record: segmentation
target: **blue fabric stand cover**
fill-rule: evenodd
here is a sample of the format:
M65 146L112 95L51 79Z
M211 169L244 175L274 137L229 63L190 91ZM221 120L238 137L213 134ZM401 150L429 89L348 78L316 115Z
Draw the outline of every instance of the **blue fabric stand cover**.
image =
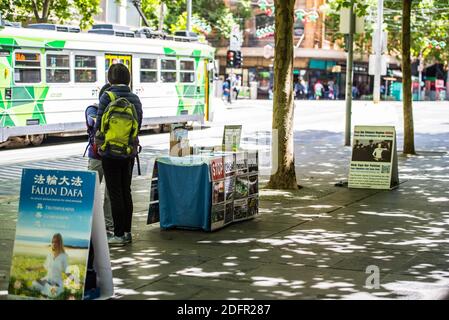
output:
M175 227L179 228L196 229L201 228L206 231L210 231L211 192L212 194L211 182L209 176L209 166L203 162L186 166L182 165L178 165L164 161L158 161L159 193L160 227L166 229Z

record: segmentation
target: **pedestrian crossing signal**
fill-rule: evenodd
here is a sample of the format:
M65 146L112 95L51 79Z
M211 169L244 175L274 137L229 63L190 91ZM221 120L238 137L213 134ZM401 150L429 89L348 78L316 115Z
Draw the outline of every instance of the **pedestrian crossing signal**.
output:
M235 66L235 62L236 52L231 50L227 51L227 67L234 68Z
M235 55L234 66L236 68L241 68L243 64L243 60L242 56L241 51L236 51Z

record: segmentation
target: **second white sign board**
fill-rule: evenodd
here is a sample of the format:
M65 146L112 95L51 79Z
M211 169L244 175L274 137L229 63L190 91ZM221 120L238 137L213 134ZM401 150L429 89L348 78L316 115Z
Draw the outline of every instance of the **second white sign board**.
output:
M352 155L350 167L348 188L391 189L397 187L399 183L398 174L398 167L396 145L396 134L394 126L355 126L354 131Z

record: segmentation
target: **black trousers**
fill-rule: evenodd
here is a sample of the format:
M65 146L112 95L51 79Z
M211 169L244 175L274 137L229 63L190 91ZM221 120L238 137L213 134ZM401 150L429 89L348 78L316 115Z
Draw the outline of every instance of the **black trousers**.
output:
M125 232L131 232L132 217L133 209L133 203L131 193L131 188L132 172L134 164L134 158L128 159L119 159L103 158L102 163L106 185L108 189L111 204L111 208L114 225L114 236L123 236Z

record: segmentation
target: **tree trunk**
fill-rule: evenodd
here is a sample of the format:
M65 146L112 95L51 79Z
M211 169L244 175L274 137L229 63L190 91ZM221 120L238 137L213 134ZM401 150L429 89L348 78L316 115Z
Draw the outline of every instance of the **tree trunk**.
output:
M41 22L41 17L40 19L38 7L36 1L33 0L32 2L33 12L35 16L36 22Z
M415 154L414 137L414 128L413 119L412 100L411 77L411 59L410 55L411 35L411 25L410 21L411 13L411 4L412 0L403 0L402 35L402 53L403 93L403 106L404 128L404 141L403 154Z
M53 0L45 0L43 5L42 16L42 20L46 20L42 22L47 22L48 20L48 19L50 8L52 4Z
M275 47L274 70L273 123L272 122L273 134L272 150L273 156L273 173L266 188L277 189L298 189L295 172L293 133L294 102L293 97L293 65L294 59L293 50L293 40L294 10L295 0L275 0Z

